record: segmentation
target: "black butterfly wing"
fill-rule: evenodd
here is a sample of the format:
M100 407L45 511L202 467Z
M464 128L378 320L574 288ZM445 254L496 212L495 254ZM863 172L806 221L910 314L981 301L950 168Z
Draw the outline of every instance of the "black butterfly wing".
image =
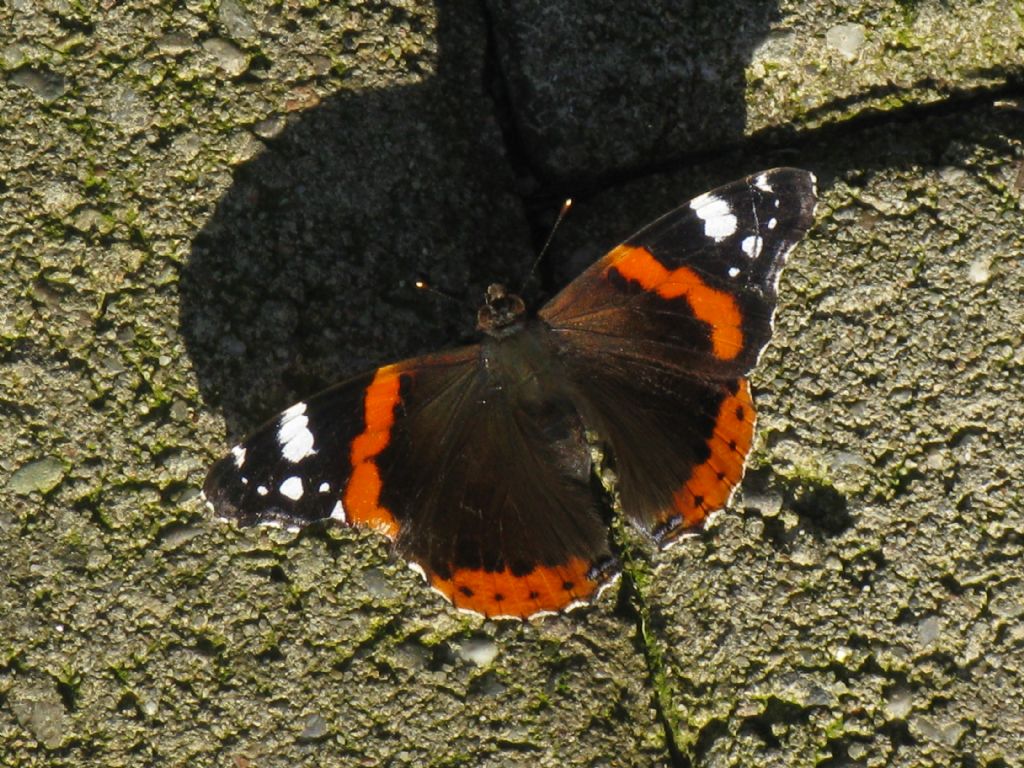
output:
M275 416L212 468L203 492L218 514L247 524L267 522L301 526L324 518L374 529L393 539L395 551L420 570L431 585L459 607L491 616L525 617L564 608L593 597L617 572L589 487L590 461L579 416L555 386L524 394L482 362L483 347L475 346L391 365L340 384Z
M754 409L746 377L771 335L778 280L787 254L812 225L817 191L812 173L781 167L743 179L700 196L647 226L594 264L542 309L539 316L550 326L555 343L579 389L583 416L609 443L615 459L623 508L629 518L665 545L724 505L740 480L753 435Z

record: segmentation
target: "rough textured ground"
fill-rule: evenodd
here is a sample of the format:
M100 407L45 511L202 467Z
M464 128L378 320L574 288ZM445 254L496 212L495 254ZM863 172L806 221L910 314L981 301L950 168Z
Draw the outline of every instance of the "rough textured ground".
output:
M674 1L626 14L621 4L462 2L344 5L304 2L12 2L0 9L0 244L0 765L397 766L951 766L1001 768L1024 765L1024 493L1024 383L1024 88L1024 8L1013 2L828 4L735 3L707 16ZM453 614L370 534L330 529L300 536L227 527L211 522L196 496L207 466L236 435L319 386L365 367L456 341L468 332L480 288L493 279L521 279L563 193L579 197L545 268L548 291L640 224L696 193L747 172L782 163L811 168L821 179L819 222L784 274L776 337L754 379L762 420L743 492L705 535L662 554L629 540L630 577L590 609L530 625L489 623ZM465 301L436 302L409 287L422 274Z

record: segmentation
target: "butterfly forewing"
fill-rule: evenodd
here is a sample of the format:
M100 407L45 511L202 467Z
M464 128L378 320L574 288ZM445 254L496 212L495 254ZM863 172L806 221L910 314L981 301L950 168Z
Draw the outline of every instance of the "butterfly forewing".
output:
M352 442L365 429L363 403L365 390L372 380L372 374L363 374L332 387L307 401L297 403L264 424L213 466L204 483L203 494L219 516L237 520L241 525L268 524L299 526L330 518L343 519L338 503L351 473L351 465L347 460Z

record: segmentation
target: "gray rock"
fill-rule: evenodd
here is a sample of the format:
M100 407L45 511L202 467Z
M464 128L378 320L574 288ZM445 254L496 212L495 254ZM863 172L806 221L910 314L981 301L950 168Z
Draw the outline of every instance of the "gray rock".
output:
M49 456L24 464L13 473L8 483L8 487L16 494L26 495L33 492L48 493L60 484L64 475L64 464L55 457Z

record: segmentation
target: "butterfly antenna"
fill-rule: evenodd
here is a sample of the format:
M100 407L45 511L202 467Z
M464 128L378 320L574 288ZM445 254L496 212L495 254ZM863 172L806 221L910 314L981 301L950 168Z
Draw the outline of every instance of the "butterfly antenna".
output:
M434 287L422 278L418 278L413 283L414 287L417 289L455 303L459 304L461 301L452 295Z
M525 279L519 292L521 294L535 273L540 262L546 253L560 224L568 213L573 203L572 198L567 198L564 202L543 246L536 257Z

